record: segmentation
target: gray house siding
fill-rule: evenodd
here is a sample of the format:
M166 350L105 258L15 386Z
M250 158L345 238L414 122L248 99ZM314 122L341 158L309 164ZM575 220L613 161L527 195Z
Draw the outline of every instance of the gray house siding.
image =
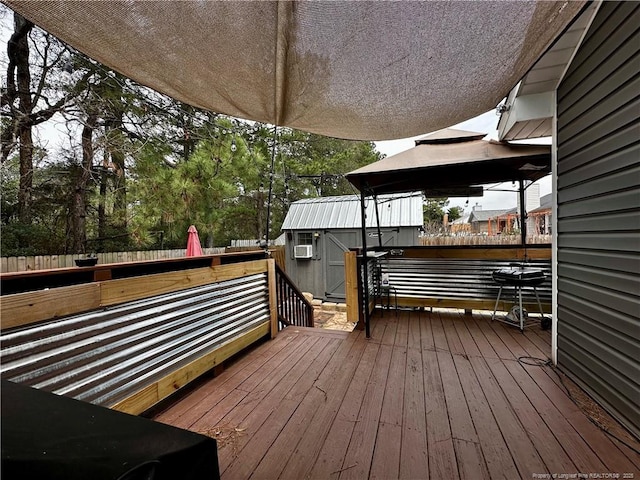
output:
M557 256L558 266L557 350L558 365L636 434L640 435L640 123L640 35L640 4L635 2L603 2L599 11L557 92L557 134L558 156L557 180L558 230Z

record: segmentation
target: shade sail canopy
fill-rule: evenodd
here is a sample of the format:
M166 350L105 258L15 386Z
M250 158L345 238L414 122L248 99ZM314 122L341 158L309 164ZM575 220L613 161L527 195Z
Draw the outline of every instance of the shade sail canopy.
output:
M4 0L11 8L80 51L135 80L186 103L225 114L342 138L380 140L413 136L457 123L494 108L578 13L585 1L478 2L434 1L415 2L349 1L292 2L286 1L107 1L87 2L63 0L32 1Z
M433 190L438 191L440 196L451 196L468 187L507 181L525 180L536 181L551 172L551 147L543 145L529 145L511 144L482 140L483 133L458 131L451 129L446 129L417 140L415 147L353 171L346 175L347 179L360 190L368 194L373 194Z

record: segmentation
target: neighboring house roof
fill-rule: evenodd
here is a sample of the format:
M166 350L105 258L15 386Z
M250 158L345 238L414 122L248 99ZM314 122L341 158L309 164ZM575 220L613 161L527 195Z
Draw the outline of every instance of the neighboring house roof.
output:
M476 210L471 212L469 216L468 222L471 223L475 221L481 222L486 221L504 214L508 212L508 210Z
M282 230L320 229L344 229L361 228L360 198L355 195L323 197L302 200L292 203L283 223ZM378 211L381 227L395 227L412 226L417 227L423 225L423 208L422 195L418 193L408 194L382 195L378 197ZM367 228L376 228L376 215L372 198L366 198L366 207Z
M469 219L470 215L468 214L466 214L461 217L449 223L452 224L462 224L469 223Z

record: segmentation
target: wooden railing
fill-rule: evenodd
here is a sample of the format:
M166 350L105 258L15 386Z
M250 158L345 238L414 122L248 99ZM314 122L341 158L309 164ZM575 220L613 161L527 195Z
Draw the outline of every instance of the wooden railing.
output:
M280 266L276 263L276 275L277 309L280 329L289 326L295 326L314 327L314 316L313 307Z
M135 414L142 412L199 376L253 343L267 336L275 337L278 329L278 311L276 295L276 264L271 258L224 264L237 256L208 260L208 266L171 264L172 270L148 273L159 266L144 263L137 268L144 274L136 275L121 266L100 266L116 278L101 280L94 278L97 271L87 267L92 276L84 283L77 277L69 277L74 283L51 287L23 289L10 294L3 290L0 302L2 355L0 369L4 378ZM40 284L59 283L62 277L51 271L49 277L41 273L3 275L3 283L10 287L26 287L25 278L32 275Z
M376 259L370 258L368 264L369 277L365 283L362 277L362 260L355 251L345 253L345 262L348 321L357 322L360 329L363 325L364 284L368 286L369 312L375 306L376 294L376 274L387 273L394 297L393 303L401 307L435 307L484 310L494 310L499 287L492 279L492 273L495 269L506 267L515 262L522 263L544 270L547 280L537 288L544 312L551 312L551 245L533 245L526 248L519 246L408 247L376 248L370 253L385 253ZM523 292L523 306L534 313L539 310L532 291ZM498 310L506 311L511 307L512 297L502 295Z
M278 330L288 326L313 327L313 307L273 258L268 258L263 250L167 260L113 264L2 274L0 280L2 291L0 298L0 371L3 378L134 414L141 413L203 373L262 338L275 336Z
M181 257L171 259L103 264L86 267L55 268L46 270L6 273L0 274L0 290L3 295L73 285L161 273L236 263L266 258L264 250L236 252L194 257Z

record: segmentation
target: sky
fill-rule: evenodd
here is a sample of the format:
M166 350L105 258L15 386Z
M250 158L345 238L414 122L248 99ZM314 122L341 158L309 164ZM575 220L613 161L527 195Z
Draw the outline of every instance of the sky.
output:
M510 209L517 206L518 196L516 188L513 192L494 191L488 190L486 185L484 195L480 197L472 197L450 198L449 207L458 206L464 209L465 214L469 214L473 206L477 204L484 210ZM498 140L497 125L499 118L494 109L481 115L452 126L457 129L487 133L487 139ZM403 139L375 142L377 150L387 156L391 156L414 147L414 140L431 132L426 132L421 135ZM536 182L540 185L540 196L551 193L551 175ZM495 189L504 190L513 188L512 183L495 184L488 187ZM521 143L551 144L551 138L543 138Z

